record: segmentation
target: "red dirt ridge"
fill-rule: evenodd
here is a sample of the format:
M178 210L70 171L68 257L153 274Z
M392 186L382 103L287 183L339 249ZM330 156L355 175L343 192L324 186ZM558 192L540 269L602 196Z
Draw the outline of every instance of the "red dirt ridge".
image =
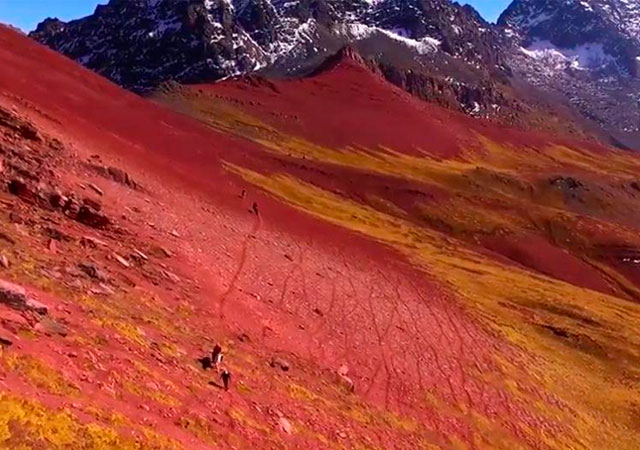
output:
M0 152L1 161L0 280L25 288L24 297L46 306L46 312L0 299L0 448L256 448L485 449L637 448L637 395L631 386L637 374L639 335L622 324L640 317L638 282L631 275L637 239L634 178L639 162L635 156L587 144L503 129L424 103L389 85L348 55L316 75L302 80L238 80L203 86L168 86L151 99L138 98L9 29L0 27ZM224 349L223 366L232 373L230 392L221 390L218 375L197 363L219 341Z

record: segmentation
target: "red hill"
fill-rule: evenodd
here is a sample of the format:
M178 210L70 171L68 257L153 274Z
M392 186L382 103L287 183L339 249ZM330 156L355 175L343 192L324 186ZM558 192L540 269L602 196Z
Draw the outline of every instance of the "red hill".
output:
M630 324L640 317L637 264L639 258L637 157L627 153L499 128L423 103L390 86L347 53L315 76L298 80L239 80L204 86L168 86L154 98L164 106L128 93L7 28L0 29L0 139L3 185L0 254L6 258L0 284L0 443L9 448L311 448L637 448L635 380L640 336ZM196 362L220 341L232 379L230 392L220 389L218 376Z

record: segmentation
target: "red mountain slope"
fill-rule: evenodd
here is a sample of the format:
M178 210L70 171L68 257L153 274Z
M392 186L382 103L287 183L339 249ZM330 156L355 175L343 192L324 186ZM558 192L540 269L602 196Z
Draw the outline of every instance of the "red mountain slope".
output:
M49 308L46 315L8 300L20 290L4 283L0 313L0 335L5 341L0 359L0 441L4 447L61 448L604 448L636 448L639 436L634 427L638 402L635 381L640 335L627 324L639 318L636 260L637 159L629 154L495 128L418 102L347 59L309 79L283 82L237 81L211 86L169 88L156 97L182 114L127 93L8 29L0 29L0 121L3 180L0 252L8 261L0 279L18 284ZM220 390L217 377L196 364L219 340L225 349L225 364L233 374L231 391Z

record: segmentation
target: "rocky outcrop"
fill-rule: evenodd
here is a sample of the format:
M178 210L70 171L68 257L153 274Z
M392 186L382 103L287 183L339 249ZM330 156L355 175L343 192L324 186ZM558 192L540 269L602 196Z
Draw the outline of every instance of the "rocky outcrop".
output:
M500 33L469 7L463 7L445 0L383 0L374 2L363 0L302 0L293 2L280 0L207 1L201 0L161 0L154 2L127 2L112 0L105 6L99 6L91 17L66 23L51 18L40 24L31 36L132 90L145 91L171 79L184 83L216 80L224 77L261 71L277 75L296 75L314 70L327 57L346 45L359 43L358 52L381 62L417 67L427 67L426 55L431 55L440 62L453 58L466 67L465 72L476 74L460 83L474 83L474 76L503 71L505 41ZM437 70L438 66L429 64L430 70Z
M501 16L498 22L514 40L514 47L509 59L509 65L519 77L553 95L563 99L584 117L605 129L616 144L640 148L640 111L638 107L640 87L639 71L640 51L640 4L632 1L618 0L515 0Z
M468 114L506 124L557 132L572 129L566 134L599 136L619 146L640 146L640 79L640 5L624 0L514 0L496 25L487 23L473 8L446 0L180 0L132 1L112 0L87 18L65 23L52 18L42 22L30 36L129 89L144 93L172 80L182 83L207 82L240 75L256 74L267 77L288 77L314 74L326 59L347 45L356 49L376 70L380 70L388 80L419 97ZM556 116L568 125L548 130L548 115Z
M0 280L0 303L19 311L33 311L41 315L47 314L48 310L46 306L29 296L27 292L22 286L2 280Z

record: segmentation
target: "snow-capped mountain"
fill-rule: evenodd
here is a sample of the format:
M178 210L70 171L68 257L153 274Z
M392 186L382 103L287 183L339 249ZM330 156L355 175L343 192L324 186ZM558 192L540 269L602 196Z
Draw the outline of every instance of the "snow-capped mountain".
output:
M548 92L560 94L585 117L595 121L612 134L623 145L626 141L635 146L640 133L640 3L636 0L515 0L500 17L498 23L516 42L508 63L516 74Z
M170 80L188 83L212 81L255 72L268 76L297 76L312 72L328 58L347 45L355 48L368 64L392 82L418 96L456 110L510 124L582 134L583 129L606 131L598 137L611 136L620 144L640 131L640 80L640 3L636 0L514 0L496 25L485 22L473 8L446 0L112 0L105 6L98 6L93 16L65 23L51 18L40 24L31 36L131 90L143 92Z
M472 85L486 73L504 72L501 34L472 9L444 0L112 0L105 6L98 6L94 15L67 23L52 19L42 22L31 36L128 88L142 92L167 80L190 82L208 81L267 69L272 74L293 75L310 71L345 45L354 45L378 61L396 66L400 62L414 70L432 64L434 59L441 65L464 65L466 73L479 72L458 82ZM476 104L463 106L474 110Z
M572 67L586 69L601 69L613 64L617 70L622 70L636 76L638 70L638 58L640 54L640 2L633 0L515 0L501 16L498 23L518 31L524 39L523 44L536 52L549 51L565 58Z

